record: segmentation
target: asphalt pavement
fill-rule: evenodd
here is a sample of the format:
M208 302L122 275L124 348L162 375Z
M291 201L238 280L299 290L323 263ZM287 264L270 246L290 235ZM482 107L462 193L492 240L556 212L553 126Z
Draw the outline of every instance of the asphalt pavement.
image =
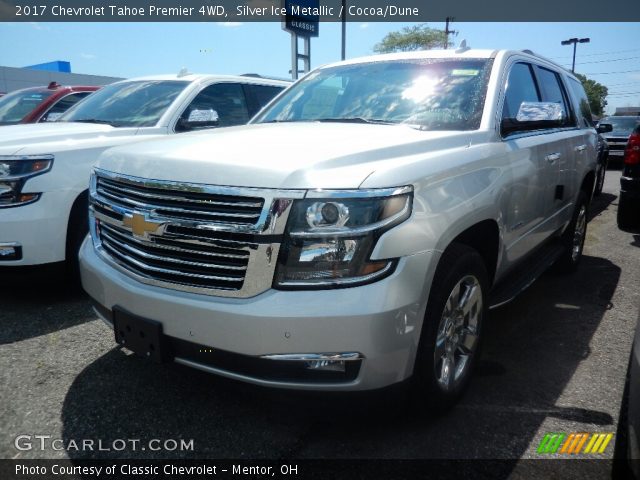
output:
M620 171L608 171L603 194L593 202L584 255L579 271L568 276L547 272L515 301L492 312L486 324L483 356L471 385L462 402L445 415L430 416L419 403L407 401L401 392L348 395L303 393L262 388L223 379L175 364L157 365L131 355L114 344L113 333L95 316L83 292L50 284L1 288L0 296L0 458L161 458L165 457L279 459L293 458L392 459L522 459L547 458L536 450L547 432L617 432L630 349L640 304L640 233L619 231L615 220ZM160 439L193 440L193 451L142 450L104 451L16 449L15 438L22 434L40 434L62 439L65 444L78 439L100 440L109 446L116 439ZM615 438L599 458L611 459L615 451ZM595 476L608 477L608 463ZM517 478L518 467L515 463L509 474Z

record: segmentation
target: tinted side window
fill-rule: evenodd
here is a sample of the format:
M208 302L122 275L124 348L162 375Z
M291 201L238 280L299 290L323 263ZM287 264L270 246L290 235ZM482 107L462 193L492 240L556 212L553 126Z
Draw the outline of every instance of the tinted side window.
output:
M570 88L579 102L580 114L580 122L581 126L589 128L593 126L592 115L590 108L589 102L583 87L581 83L571 78L569 82Z
M512 68L508 79L503 110L503 118L516 118L519 109L522 102L539 102L540 98L531 67L529 64L521 63L516 63Z
M566 121L563 123L566 125L570 124L570 110L566 102L566 97L562 88L558 74L546 68L538 67L538 74L543 94L543 101L546 102L557 103L561 105Z
M250 85L249 87L255 96L261 109L265 105L279 93L283 89L279 87L258 85Z
M186 120L192 110L213 110L217 112L219 120L218 126L222 127L227 126L239 125L247 123L249 119L249 114L244 93L241 85L236 83L219 83L208 86L201 91L188 106L183 113L182 118Z
M87 96L93 92L80 92L71 94L64 97L54 104L47 112L40 121L55 121L65 112L72 106L80 100Z

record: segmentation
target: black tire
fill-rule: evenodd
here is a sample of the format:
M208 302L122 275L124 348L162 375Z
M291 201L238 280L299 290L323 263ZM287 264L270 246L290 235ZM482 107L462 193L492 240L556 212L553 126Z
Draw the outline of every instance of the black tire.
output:
M599 196L602 192L607 168L606 163L602 165L598 171L594 189L594 196Z
M81 245L89 231L88 224L88 195L85 191L75 200L70 216L67 230L66 253L66 271L69 280L75 283L79 282L80 277L79 262L78 256Z
M633 199L630 199L621 192L618 203L617 220L618 227L622 229L635 229L640 228L640 202L634 203Z
M468 385L480 350L480 342L483 322L486 317L489 282L486 267L482 258L475 250L465 245L454 243L447 248L439 263L433 280L422 328L418 352L414 368L413 385L419 400L426 403L432 411L444 411L454 406ZM449 299L455 297L454 290L460 284L460 295L456 301L460 306L465 291L469 297L469 313L460 318L462 311L450 313ZM445 371L451 372L451 368L445 369L445 358L449 353L461 363L454 362L453 376L449 375L447 383ZM458 333L456 324L460 321L469 331L474 331L476 335L454 338ZM474 296L469 295L470 289L479 288ZM475 307L470 303L475 301ZM475 316L475 326L472 325Z
M559 258L556 263L556 270L565 273L573 272L577 269L581 259L585 241L587 228L588 210L588 199L585 192L581 191L577 198L572 218L561 238L564 248L564 252Z

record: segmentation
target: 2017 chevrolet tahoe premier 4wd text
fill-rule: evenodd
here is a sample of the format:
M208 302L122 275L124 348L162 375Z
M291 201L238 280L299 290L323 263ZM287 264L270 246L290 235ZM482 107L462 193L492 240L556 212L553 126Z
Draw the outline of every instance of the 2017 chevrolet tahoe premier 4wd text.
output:
M90 197L91 236L80 249L82 279L99 315L115 328L116 342L158 361L167 360L257 384L300 389L370 390L409 379L437 405L454 403L470 379L488 307L508 301L553 262L568 270L576 267L581 256L596 167L596 136L584 91L574 76L554 63L527 52L459 49L395 54L352 60L316 69L279 96L248 125L108 150L101 156L93 174Z

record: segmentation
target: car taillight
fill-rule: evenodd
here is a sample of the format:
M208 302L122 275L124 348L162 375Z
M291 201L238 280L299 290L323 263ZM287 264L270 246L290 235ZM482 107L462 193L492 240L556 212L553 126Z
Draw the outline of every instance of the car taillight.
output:
M624 156L624 163L627 165L635 165L640 164L640 133L636 133L634 132L629 138L625 151Z

